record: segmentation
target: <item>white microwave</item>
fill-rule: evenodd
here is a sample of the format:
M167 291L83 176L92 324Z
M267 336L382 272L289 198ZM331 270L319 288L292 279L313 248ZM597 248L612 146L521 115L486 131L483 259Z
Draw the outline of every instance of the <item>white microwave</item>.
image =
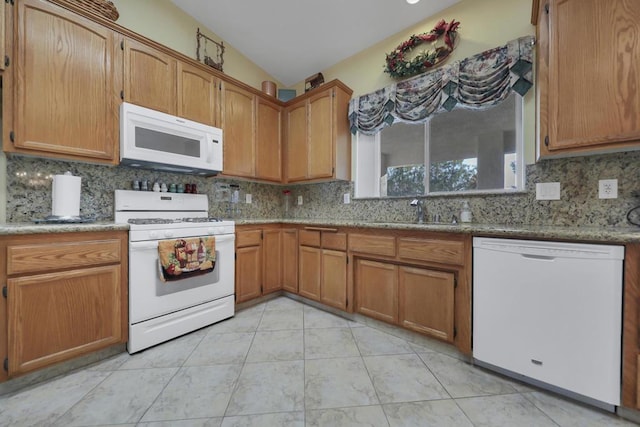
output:
M215 175L223 169L223 142L221 129L124 102L120 109L120 164L135 167L210 176Z

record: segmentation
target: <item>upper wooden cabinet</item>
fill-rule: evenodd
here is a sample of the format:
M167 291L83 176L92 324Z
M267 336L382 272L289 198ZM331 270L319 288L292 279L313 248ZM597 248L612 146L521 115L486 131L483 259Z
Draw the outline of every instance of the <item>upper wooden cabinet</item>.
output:
M122 65L115 34L112 30L48 2L37 0L23 0L13 6L12 34L9 45L13 45L13 53L3 78L3 96L4 150L48 157L57 157L103 163L117 164L119 143L118 118L119 94L121 87Z
M256 145L255 177L261 179L278 182L282 180L281 123L282 107L257 96Z
M335 80L317 89L310 92L294 102L286 108L286 144L287 148L286 177L286 182L331 179L339 179L346 180L350 179L351 153L348 117L348 104L352 91L340 82Z
M640 31L640 3L636 0L535 0L532 18L537 25L538 50L537 61L539 144L541 157L595 153L603 151L620 151L636 147L640 142L640 93L637 89L637 77L640 73L640 39L636 36Z
M177 63L177 115L184 118L213 126L217 125L217 111L218 79L212 74L192 65L179 60Z
M222 82L221 97L220 126L223 130L224 152L223 159L224 163L223 174L245 177L255 177L255 171L256 105L256 94L228 82Z
M132 39L126 38L124 42L124 100L130 103L173 115L177 114L177 61L175 57Z

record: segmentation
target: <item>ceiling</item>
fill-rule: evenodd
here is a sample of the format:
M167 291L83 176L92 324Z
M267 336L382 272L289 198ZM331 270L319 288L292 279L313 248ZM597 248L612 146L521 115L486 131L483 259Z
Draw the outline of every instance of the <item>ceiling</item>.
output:
M219 36L285 86L291 86L403 30L427 19L461 0L423 0L411 6L404 0L234 0L170 0ZM453 17L441 16L448 21Z

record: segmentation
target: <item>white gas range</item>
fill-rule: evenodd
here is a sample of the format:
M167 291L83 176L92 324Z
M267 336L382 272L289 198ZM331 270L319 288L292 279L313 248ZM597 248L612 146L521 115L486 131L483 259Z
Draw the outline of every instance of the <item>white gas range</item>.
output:
M234 259L235 225L233 221L223 221L208 217L208 199L206 195L196 194L115 190L115 223L129 223L129 338L127 347L130 354L230 317L234 316ZM211 272L183 278L173 281L163 281L158 248L160 241L179 242L186 238L215 238L215 264Z

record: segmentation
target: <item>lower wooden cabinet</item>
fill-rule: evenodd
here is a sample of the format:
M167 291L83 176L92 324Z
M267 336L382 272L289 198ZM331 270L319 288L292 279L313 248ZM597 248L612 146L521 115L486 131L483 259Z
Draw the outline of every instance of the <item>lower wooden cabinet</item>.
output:
M236 249L236 265L235 284L236 302L243 302L258 297L262 294L262 245L244 247Z
M454 297L455 275L449 272L434 271L429 269L400 266L398 270L399 284L399 321L402 326L453 343L454 335Z
M360 313L381 320L392 323L397 323L398 319L398 288L397 265L381 262L359 259L355 263L355 291L356 297L355 310Z
M236 227L236 238L235 287L237 303L245 302L266 294L284 289L293 292L297 292L297 229L281 229L279 225L269 226L258 227L254 226Z
M6 379L42 368L117 344L126 342L128 326L127 246L128 242L127 232L69 233L38 235L6 236L0 240L0 252L6 261L1 265L0 274L6 286L6 297L0 304L0 324L2 332L0 348L7 359L8 371L4 372L0 379Z
M298 231L294 228L289 228L285 229L282 229L282 286L283 290L294 293L298 293Z
M322 256L321 250L322 249L304 246L300 246L299 255L299 294L304 297L319 301L320 297L321 276Z
M265 294L282 289L282 232L279 228L275 230L264 230L263 233L263 287L262 292Z
M347 234L332 228L305 227L299 234L300 245L299 250L299 295L312 299L342 310L347 310L348 304L348 273L347 268L348 258L346 250L347 244Z

